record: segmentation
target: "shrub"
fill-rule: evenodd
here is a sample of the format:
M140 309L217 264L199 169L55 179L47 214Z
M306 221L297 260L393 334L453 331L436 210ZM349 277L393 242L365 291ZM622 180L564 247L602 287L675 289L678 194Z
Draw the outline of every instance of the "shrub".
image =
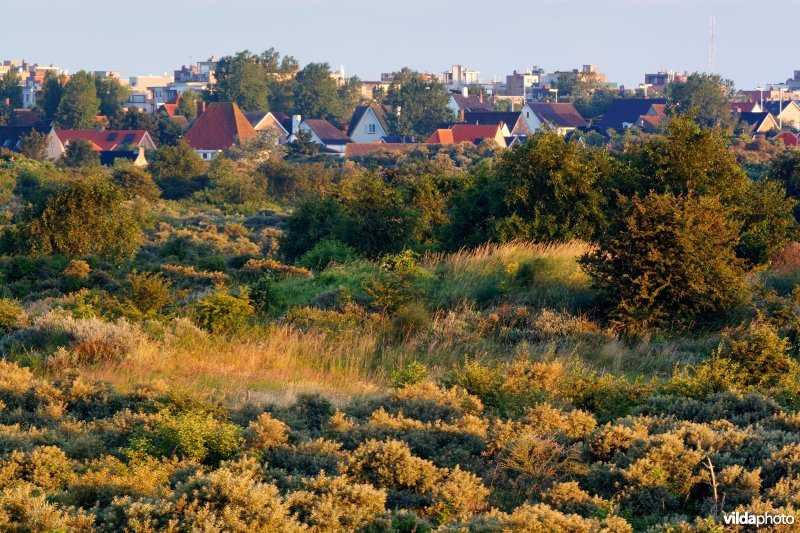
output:
M140 428L131 436L130 443L131 450L155 456L174 456L203 462L207 464L217 464L222 460L230 458L237 452L242 442L239 426L219 420L209 413L198 410L190 410L180 413L162 412L160 418L153 429Z
M358 256L354 248L339 241L327 239L321 241L299 258L297 263L303 267L319 271L323 269L332 263L343 264L355 260Z
M427 367L423 364L416 361L412 361L402 368L392 372L389 377L390 381L395 388L402 388L411 385L415 385L424 381L427 376Z
M430 316L427 310L423 304L418 302L411 302L400 307L391 318L388 327L389 337L396 341L401 341L430 328L432 321Z
M116 162L111 175L111 182L122 191L126 199L132 199L138 197L148 200L153 201L160 197L161 192L152 177L147 171L140 168L131 163Z
M171 291L171 281L164 278L162 274L132 271L125 279L126 285L123 294L126 302L136 318L144 319L157 317L163 312L165 308L173 302Z
M651 193L643 199L622 200L621 215L601 239L599 249L584 258L584 264L595 283L605 293L612 321L627 333L638 333L650 329L688 326L695 322L731 308L743 290L743 263L735 256L734 247L738 241L739 226L725 216L725 210L716 198Z
M89 275L91 272L91 266L85 260L79 259L74 259L68 264L63 273L68 276L74 277L78 279L84 280L88 279Z
M369 484L353 483L347 478L342 476L331 477L323 473L316 477L307 480L302 484L302 489L291 493L287 500L290 509L295 517L315 532L355 531L379 514L384 512L386 497L385 491L375 488Z
M26 311L18 304L11 300L3 298L4 299L0 299L0 334L10 332L23 326L26 319Z
M249 298L218 292L201 300L195 304L195 317L199 326L214 333L235 331L247 325L254 313L254 309L250 302Z
M289 427L282 422L272 417L269 413L266 412L261 414L258 418L250 423L244 433L248 447L263 452L281 444L285 444L288 438Z

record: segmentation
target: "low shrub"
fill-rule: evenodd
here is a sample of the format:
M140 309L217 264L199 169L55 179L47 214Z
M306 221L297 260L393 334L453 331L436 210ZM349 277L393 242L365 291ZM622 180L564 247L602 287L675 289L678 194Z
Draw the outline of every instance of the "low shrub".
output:
M248 324L255 312L249 298L220 292L216 293L199 301L195 305L195 319L200 327L214 333L234 332Z

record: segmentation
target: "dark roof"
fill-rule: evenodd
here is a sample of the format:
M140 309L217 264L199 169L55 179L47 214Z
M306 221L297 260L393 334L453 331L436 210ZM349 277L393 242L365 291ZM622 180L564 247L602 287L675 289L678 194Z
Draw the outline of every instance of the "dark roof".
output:
M381 138L380 141L381 143L394 144L399 144L416 143L414 136L410 135L388 135Z
M256 127L267 114L266 112L256 111L247 111L243 113L252 126Z
M771 113L765 111L763 112L743 112L739 114L739 120L745 122L751 126L755 128L759 127L762 123L770 117Z
M477 112L475 111L493 112L494 110L493 106L486 100L481 101L480 97L475 95L463 96L463 94L452 94L453 97L458 107L465 112Z
M32 109L22 108L17 108L13 110L13 124L21 126L32 126L36 125L40 123L39 119Z
M464 122L471 124L486 125L497 125L502 122L512 129L522 115L522 112L490 112L481 111L477 112L465 112L464 117Z
M552 124L557 127L570 128L584 127L588 125L587 123L571 103L558 103L534 102L528 104L540 120Z
M652 105L657 104L666 104L666 99L654 99L634 98L632 99L617 99L613 100L610 106L598 125L600 129L604 134L609 128L621 132L624 130L623 123L635 125L639 117L646 114Z
M235 103L226 102L210 103L205 111L195 120L191 128L186 134L184 138L191 147L196 150L224 150L233 145L236 140L243 141L257 136L253 127Z
M292 134L292 121L291 117L281 112L273 112L273 115L275 118L281 125L287 133Z
M343 144L351 142L350 138L343 132L328 121L324 119L306 119L304 122L320 139L325 144Z
M137 160L138 156L138 152L125 150L103 150L99 152L101 166L113 166L117 159L122 159L133 162Z
M762 111L769 112L776 116L779 115L782 109L787 109L785 108L793 102L790 100L784 100L782 105L780 101L764 101Z
M30 134L33 130L45 135L51 130L50 126L41 125L31 126L23 126L15 125L13 126L0 126L0 148L10 149L16 151L20 150L21 137Z
M387 115L391 114L393 109L392 106L377 104L366 106L357 106L354 112L348 127L348 133L353 132L368 109L372 109L385 132L389 133L389 128L387 120Z

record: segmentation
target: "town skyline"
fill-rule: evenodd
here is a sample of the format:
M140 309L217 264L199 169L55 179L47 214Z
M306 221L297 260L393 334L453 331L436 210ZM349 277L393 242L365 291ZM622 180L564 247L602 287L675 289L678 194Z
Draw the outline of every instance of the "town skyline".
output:
M44 1L6 8L11 19L21 19L31 7L43 13L36 19L40 35L60 34L66 24L73 28L71 36L55 45L47 39L29 39L30 31L25 25L9 25L0 40L5 56L45 65L54 64L69 70L115 70L125 77L170 72L177 66L246 49L257 53L271 47L297 58L303 64L311 61L328 62L334 71L344 66L346 74L367 80L406 66L421 71L439 73L457 63L478 71L485 82L538 64L550 71L575 68L583 64L595 64L613 81L630 88L642 83L642 74L659 70L712 71L734 81L737 89L780 83L790 76L795 67L782 53L755 55L752 43L742 37L752 30L752 19L745 10L730 9L735 2L673 2L671 6L640 6L628 0L612 0L599 7L581 0L569 4L552 0L509 10L484 9L477 35L451 29L472 27L468 13L476 3L443 1L432 6L416 0L407 1L400 11L392 12L382 2L366 4L359 0L346 0L335 7L315 1L260 5L246 0L233 0L211 17L207 16L214 2L200 0L191 11L184 6L163 6L158 15L147 19L145 30L131 36L139 39L102 41L98 34L99 21L125 16L124 7L81 0L80 10ZM800 8L767 1L764 8L780 8L781 17L770 17L771 47L778 50L790 47L794 14L800 14ZM709 69L709 16L715 16L714 69ZM175 20L194 30L176 35ZM301 18L312 7L318 16ZM619 36L609 40L609 31ZM386 25L387 16L395 22ZM618 8L626 10L621 18Z

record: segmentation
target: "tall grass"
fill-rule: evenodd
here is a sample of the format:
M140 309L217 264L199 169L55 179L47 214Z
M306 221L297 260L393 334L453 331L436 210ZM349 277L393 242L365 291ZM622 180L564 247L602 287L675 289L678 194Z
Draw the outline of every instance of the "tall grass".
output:
M589 279L578 263L579 258L591 250L592 246L579 240L566 243L539 244L524 242L515 242L503 244L486 244L474 249L461 251L451 254L430 254L423 259L423 265L432 270L436 275L437 281L433 284L430 297L435 307L452 307L463 301L471 301L480 304L494 303L501 300L512 303L523 303L540 307L567 309L574 311L584 309L591 305L594 296L589 284Z

